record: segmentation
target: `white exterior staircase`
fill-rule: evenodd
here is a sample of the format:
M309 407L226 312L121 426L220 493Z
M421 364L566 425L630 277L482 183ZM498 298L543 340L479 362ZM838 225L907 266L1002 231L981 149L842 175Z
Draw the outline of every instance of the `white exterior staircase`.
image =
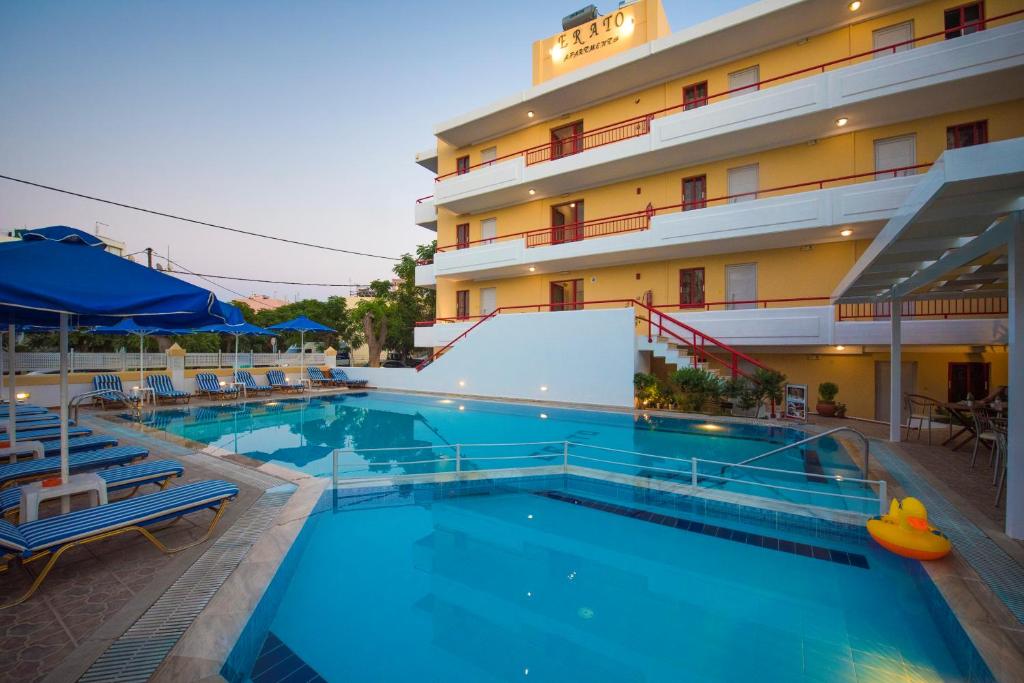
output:
M650 351L653 356L663 359L666 364L674 365L677 369L693 365L692 357L684 347L663 336L654 336L649 342L647 336L637 336L637 350L642 351ZM719 368L711 368L707 362L698 362L696 366L719 375Z

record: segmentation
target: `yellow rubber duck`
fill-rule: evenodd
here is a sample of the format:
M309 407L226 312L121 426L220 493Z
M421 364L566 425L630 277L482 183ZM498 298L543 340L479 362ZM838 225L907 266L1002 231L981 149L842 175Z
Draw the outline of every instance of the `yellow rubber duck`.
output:
M906 497L901 503L894 498L891 503L889 513L883 516L874 517L867 522L867 530L874 540L888 550L898 555L919 560L933 560L942 558L951 551L951 543L947 537L928 523L927 510L921 501L912 497Z

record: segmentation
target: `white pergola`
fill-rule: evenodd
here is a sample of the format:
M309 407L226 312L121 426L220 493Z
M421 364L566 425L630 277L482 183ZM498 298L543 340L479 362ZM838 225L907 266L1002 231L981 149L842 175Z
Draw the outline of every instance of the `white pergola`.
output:
M901 302L911 300L1008 296L1009 414L1006 490L1006 533L1013 538L1024 539L1024 397L1024 258L1024 137L945 152L926 174L832 294L835 302L890 302L891 338L890 441L901 440Z

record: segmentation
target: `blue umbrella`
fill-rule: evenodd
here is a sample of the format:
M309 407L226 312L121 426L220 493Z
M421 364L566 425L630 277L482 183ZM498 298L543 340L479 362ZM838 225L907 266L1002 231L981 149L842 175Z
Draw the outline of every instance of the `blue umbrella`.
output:
M154 335L169 336L180 334L187 331L165 329L148 326L141 326L130 318L126 318L114 325L96 327L91 333L110 335L133 335L138 337L139 343L139 387L144 386L144 343L145 337Z
M66 225L27 231L20 240L0 244L0 271L5 275L0 281L0 324L7 324L13 338L14 324L59 325L60 347L61 476L64 482L68 480L68 414L67 357L69 325L100 325L116 323L123 318L133 318L137 324L170 327L193 327L216 323L241 323L209 291L107 252L104 243L94 236ZM10 386L11 405L17 404L12 372ZM8 433L13 444L16 435L13 420Z
M276 336L275 333L251 323L245 322L240 325L225 325L223 324L211 325L196 329L195 332L200 333L224 333L233 335L235 339L234 370L237 380L238 364L238 346L240 336Z
M299 316L291 320L269 326L269 330L296 331L300 331L300 379L304 378L305 374L304 369L304 357L305 353L304 344L304 334L308 331L335 332L335 330L312 320L305 316Z

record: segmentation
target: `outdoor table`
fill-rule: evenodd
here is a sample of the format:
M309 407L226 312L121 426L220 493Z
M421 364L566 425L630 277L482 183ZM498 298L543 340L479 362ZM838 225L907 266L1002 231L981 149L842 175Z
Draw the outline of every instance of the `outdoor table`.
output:
M155 391L152 387L144 386L132 387L132 393L140 404L145 404L148 396L151 403L156 404Z
M35 482L21 486L20 512L19 523L24 523L38 520L38 511L40 503L46 500L88 492L90 496L92 506L104 505L108 503L106 481L94 473L78 473L70 476L67 482L57 486L47 487L42 486L42 482Z
M946 446L956 441L967 432L968 438L975 435L975 428L973 416L971 412L971 407L965 402L951 402L942 404L942 407L949 413L951 422L951 427L960 427L955 433L951 433L950 437L943 442L941 446ZM950 447L954 450L962 445L962 442Z
M242 382L235 381L230 383L229 382L229 386L236 389L237 395L243 395L243 397L247 399L247 390L246 385Z

